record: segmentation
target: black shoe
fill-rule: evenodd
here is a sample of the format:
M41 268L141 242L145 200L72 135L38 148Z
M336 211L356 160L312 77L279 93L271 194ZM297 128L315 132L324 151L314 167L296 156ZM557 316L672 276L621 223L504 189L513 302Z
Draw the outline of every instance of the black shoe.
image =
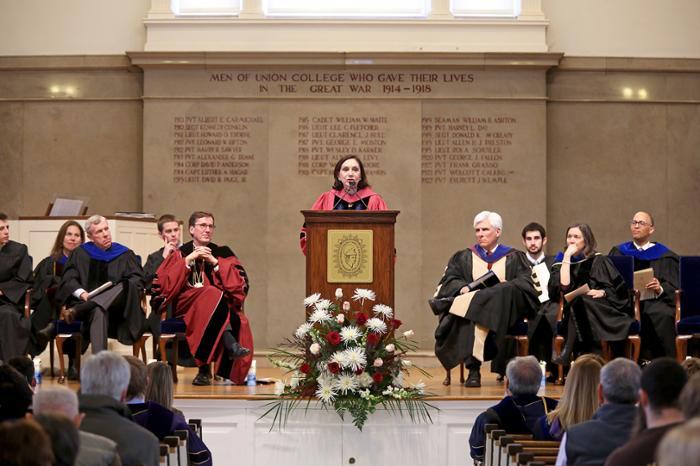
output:
M228 357L232 360L238 357L241 357L250 354L250 350L242 346L237 342L234 342L231 347L232 348L227 348Z
M76 368L71 364L70 363L66 374L67 379L73 381L78 380L78 374Z
M479 368L470 368L467 380L465 381L464 386L470 388L477 388L481 387L481 377Z
M206 373L201 373L200 371L195 377L192 382L193 385L198 386L207 386L212 385L212 381L210 375Z
M50 322L47 326L35 333L36 340L39 347L43 352L43 350L51 339L55 338L57 332L54 323Z
M569 366L571 361L571 348L567 344L560 354L553 354L551 361L553 364L558 365Z

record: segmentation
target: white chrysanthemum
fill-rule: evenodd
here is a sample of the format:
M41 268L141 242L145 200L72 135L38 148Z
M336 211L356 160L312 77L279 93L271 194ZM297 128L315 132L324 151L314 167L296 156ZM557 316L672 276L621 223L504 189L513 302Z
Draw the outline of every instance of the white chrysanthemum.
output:
M359 386L364 388L368 387L373 383L373 379L372 378L367 372L363 372L360 376L357 377L357 381L359 385Z
M382 320L378 318L370 318L365 324L368 329L376 333L386 333L387 329L386 323Z
M304 304L307 308L308 307L316 303L320 298L321 294L319 293L314 293L304 299Z
M424 394L425 388L426 386L424 382L421 381L423 380L419 380L419 382L412 387L420 394Z
M375 315L381 315L390 320L393 316L393 309L389 306L382 304L377 304L373 306L373 311Z
M317 301L314 305L314 306L316 310L320 310L327 311L331 305L332 304L330 300L326 299L324 299Z
M356 301L364 300L368 300L373 301L376 299L376 293L371 290L367 289L357 288L354 292L352 299Z
M339 351L334 353L331 357L331 362L335 362L337 363L342 367L346 367L348 363L347 356L345 351Z
M364 349L359 347L353 347L355 348L350 348L344 351L345 365L344 363L343 367L356 371L365 367L367 362L366 355Z
M326 372L322 372L317 379L317 383L321 386L327 386L332 387L334 383L335 379L335 377L331 374ZM324 367L326 367L325 365L324 363Z
M362 333L359 328L353 325L349 325L342 328L340 334L342 341L346 343L355 341L361 337Z
M317 309L309 316L308 321L311 323L323 322L329 320L330 320L331 316L330 315L326 310L321 309Z
M352 375L343 374L338 377L335 384L334 388L343 394L347 394L348 391L354 391L359 387L356 377Z
M316 397L320 399L324 403L331 403L335 399L336 393L332 386L326 385L319 385L319 386L315 393Z
M310 323L302 323L295 332L295 336L298 338L304 338L308 333L311 330L312 326Z

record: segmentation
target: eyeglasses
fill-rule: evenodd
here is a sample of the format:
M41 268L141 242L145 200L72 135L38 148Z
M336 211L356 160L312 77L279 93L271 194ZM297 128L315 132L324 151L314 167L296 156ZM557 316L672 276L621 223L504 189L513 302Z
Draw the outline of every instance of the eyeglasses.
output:
M644 221L631 220L630 223L631 226L638 226L642 227L651 226L651 224Z
M195 227L198 227L203 230L213 230L216 228L215 225L211 224L201 223L199 224L195 224Z

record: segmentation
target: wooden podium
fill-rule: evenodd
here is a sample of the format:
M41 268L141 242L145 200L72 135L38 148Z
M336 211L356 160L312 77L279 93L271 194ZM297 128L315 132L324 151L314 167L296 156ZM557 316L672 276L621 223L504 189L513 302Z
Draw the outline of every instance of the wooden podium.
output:
M323 298L334 300L336 288L342 288L344 300L349 300L356 288L365 288L373 290L376 294L376 302L394 307L394 268L395 258L394 227L399 211L325 211L303 210L307 232L306 281L306 296L319 291ZM365 311L372 308L365 304Z

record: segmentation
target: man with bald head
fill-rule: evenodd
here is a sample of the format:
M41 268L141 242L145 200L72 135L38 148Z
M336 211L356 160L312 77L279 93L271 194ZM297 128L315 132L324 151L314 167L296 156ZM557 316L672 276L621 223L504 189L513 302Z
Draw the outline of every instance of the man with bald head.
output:
M632 240L613 247L608 255L626 255L634 258L634 267L635 271L649 268L653 268L654 278L646 285L646 289L652 291L654 297L640 301L642 340L642 358L649 359L661 356L675 357L675 293L679 285L679 260L677 255L663 244L656 242L651 242L651 237L655 230L653 217L648 212L640 211L635 214L630 222L630 228Z

